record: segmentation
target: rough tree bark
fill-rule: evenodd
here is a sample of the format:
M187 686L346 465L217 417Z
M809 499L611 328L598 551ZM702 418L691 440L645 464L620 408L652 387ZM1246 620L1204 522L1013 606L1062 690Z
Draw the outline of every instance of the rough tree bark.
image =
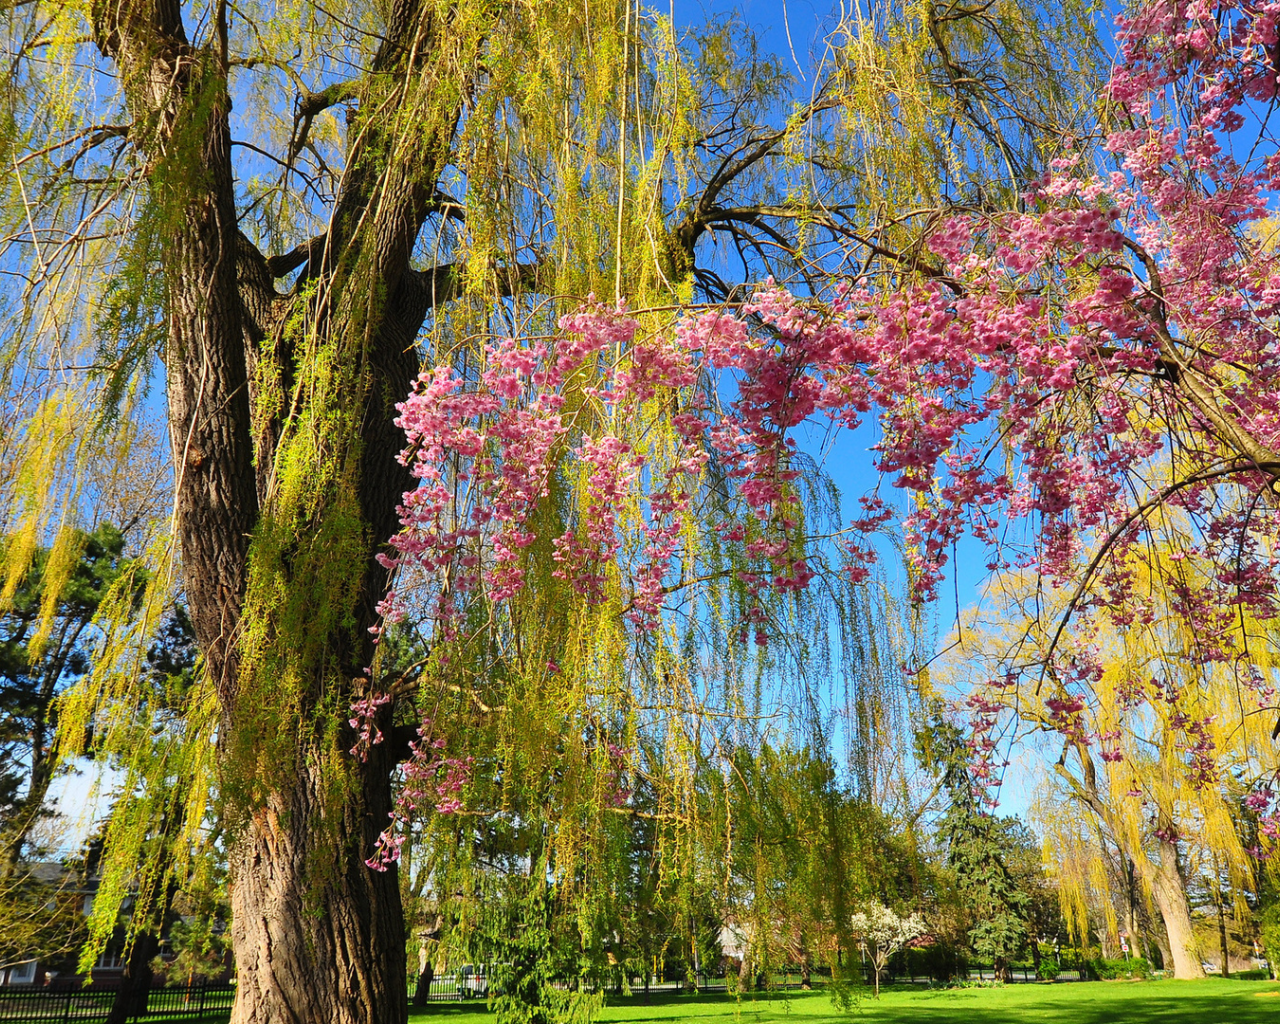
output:
M1216 854L1213 858L1214 874L1214 887L1213 891L1218 928L1219 948L1221 960L1221 976L1230 977L1228 930L1227 930L1225 909L1226 895L1220 885L1221 869Z
M1229 951L1228 936L1225 915L1225 906L1220 891L1217 897L1217 914L1221 963L1221 973L1223 977L1230 977Z
M232 736L255 708L238 699L241 669L240 638L252 537L271 510L271 466L289 409L265 416L254 408L252 365L260 359L276 359L287 368L293 354L279 351L285 319L301 299L276 293L272 280L300 266L324 299L307 308L310 329L342 339L356 337L352 393L340 397L363 430L350 441L359 458L358 496L366 543L363 585L341 634L318 638L330 651L322 677L306 680L305 698L341 703L359 666L369 664L368 633L386 577L372 556L396 527L395 506L411 480L398 462L392 403L405 394L418 368L413 342L442 282L412 270L409 261L456 118L420 145L414 161L389 160L376 124L359 136L327 235L305 247L300 257L265 258L237 228L226 55L189 45L178 0L118 0L93 6L95 42L120 71L135 123L150 133L141 143L156 162L152 188L170 227L165 255L168 333L164 355L180 546L193 625L223 707L222 737ZM228 847L238 981L235 1023L401 1021L407 1017L404 925L396 871L374 872L363 864L389 816L394 753L379 747L365 763L348 762L340 788L321 769L351 739L316 726L302 729L293 763L247 806ZM381 45L361 88L376 89L382 101L411 81L405 66L429 67L439 34L434 5L395 0ZM371 309L368 289L377 287L381 305Z
M1168 970L1172 964L1172 954L1165 934L1160 928L1153 928L1153 939L1160 954L1160 965L1161 969Z
M1132 950L1135 955L1147 958L1146 940L1143 933L1140 910L1140 895L1137 884L1136 871L1132 858L1122 853L1121 857L1125 883L1125 924Z
M349 848L333 848L328 841L330 833L296 825L313 821L325 798L318 769L303 771L293 791L272 793L231 853L233 937L238 979L234 1022L401 1021L407 1016L406 968L403 918L396 872L368 870L358 852L370 850L391 806L387 764L373 757L364 768L360 795L340 809L344 817L338 833L351 838Z

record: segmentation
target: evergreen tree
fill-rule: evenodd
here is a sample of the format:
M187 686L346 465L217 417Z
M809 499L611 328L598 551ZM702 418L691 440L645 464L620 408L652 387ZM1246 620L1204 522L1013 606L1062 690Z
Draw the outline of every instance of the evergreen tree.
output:
M994 817L983 805L983 792L975 786L966 747L955 727L942 722L932 727L931 750L950 797L950 805L938 824L938 834L946 846L948 865L954 870L957 888L973 918L968 937L977 956L992 961L998 979L1009 980L1009 964L1027 945L1031 899L1011 870L1006 859L1020 824L1016 819Z
M0 610L0 876L13 873L24 856L32 829L51 811L46 802L58 763L53 752L58 726L58 696L91 668L94 646L102 639L92 622L114 587L138 594L147 580L138 563L124 556L125 538L114 526L102 525L91 533L65 530L52 547L35 550L30 565ZM5 554L11 554L16 538L5 543Z

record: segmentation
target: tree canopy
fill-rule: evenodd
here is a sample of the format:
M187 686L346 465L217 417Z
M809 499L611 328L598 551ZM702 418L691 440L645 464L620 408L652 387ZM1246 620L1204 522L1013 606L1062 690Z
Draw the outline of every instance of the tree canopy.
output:
M736 741L774 713L822 767L838 732L865 747L890 708L909 629L886 624L889 588L872 568L900 486L910 496L905 541L912 596L930 600L964 531L991 547L991 569L1035 568L1041 617L977 697L977 774L997 770L989 731L1024 678L1046 689L1047 727L1083 756L1118 749L1084 722L1100 698L1101 629L1128 627L1162 649L1168 623L1194 691L1221 670L1256 713L1276 703L1267 645L1274 609L1275 252L1256 236L1276 170L1264 147L1237 161L1221 145L1250 124L1265 138L1276 29L1269 7L1151 2L1124 21L1108 87L1086 3L855 5L833 29L811 81L796 82L735 23L681 34L668 16L622 1L185 4L162 0L83 5L37 0L7 5L2 38L13 69L0 93L0 134L14 163L0 199L0 269L16 283L2 331L8 602L53 523L74 520L162 395L175 511L138 545L149 579L136 616L117 593L98 617L106 640L91 672L68 694L66 723L114 722L116 739L167 710L145 695L145 653L173 593L183 591L203 663L184 704L184 828L200 824L214 780L229 854L239 1023L405 1017L405 943L397 856L421 811L490 814L531 870L511 902L537 918L564 892L586 893L607 857L607 825L646 782L673 861L693 865L697 829L734 827L700 801L700 764L731 770ZM881 475L852 524L796 434L815 419L853 429L875 412ZM1190 696L1175 726L1179 764L1209 779L1221 762ZM536 1020L550 932L527 938L512 1019ZM1163 708L1170 680L1125 679L1127 704ZM1261 835L1274 835L1274 793L1251 763Z

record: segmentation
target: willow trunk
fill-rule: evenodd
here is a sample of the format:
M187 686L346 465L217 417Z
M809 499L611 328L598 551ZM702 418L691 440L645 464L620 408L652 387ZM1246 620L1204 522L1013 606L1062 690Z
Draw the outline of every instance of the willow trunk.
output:
M370 664L369 633L387 575L372 557L396 527L396 504L412 481L394 457L403 443L392 420L418 368L414 341L443 277L412 270L410 259L459 116L447 102L435 130L416 121L407 136L390 128L410 89L431 100L444 29L437 15L446 8L416 0L390 0L379 47L365 70L333 100L307 94L307 104L355 100L347 169L325 235L268 259L240 229L239 184L232 164L231 99L225 19L204 46L191 44L179 0L118 0L89 6L94 42L119 75L134 122L128 136L146 158L165 285L166 335L163 356L184 591L204 662L222 705L221 756L240 790L224 781L238 988L232 1024L399 1024L407 1017L404 923L397 875L365 866L390 809L395 753L378 747L366 762L351 757L345 720L361 667ZM279 452L304 391L325 403L314 422L348 424L316 457L339 460L340 486L318 471L305 517L280 511L273 485ZM305 621L291 626L310 654L276 621L273 595L261 596L246 619L250 572L272 532L289 547L272 570ZM312 369L283 327L302 320L332 355L334 371L322 387L292 391L289 375ZM297 579L292 558L347 558L343 587ZM277 292L275 282L305 264L299 279L316 283L326 302L303 309L305 289ZM255 687L253 657L297 688ZM273 367L291 403L260 393ZM336 524L349 542L340 557L325 547ZM328 624L307 620L306 608L329 607ZM257 707L263 693L279 693L282 707ZM264 709L279 726L260 727ZM258 645L246 659L246 636ZM208 17L227 18L225 5Z
M385 781L385 767L372 759L358 792L336 809L341 821L315 828L316 815L333 804L325 779L313 764L302 768L291 787L270 794L230 849L232 934L237 970L237 995L231 1020L237 1024L361 1024L405 1021L408 1013L404 926L397 870L373 871L364 864L361 851L370 851L390 807L390 790Z
M1205 974L1200 957L1186 893L1185 885L1180 869L1176 844L1161 840L1159 862L1150 866L1152 896L1163 921L1167 935L1174 977L1180 979L1204 978Z

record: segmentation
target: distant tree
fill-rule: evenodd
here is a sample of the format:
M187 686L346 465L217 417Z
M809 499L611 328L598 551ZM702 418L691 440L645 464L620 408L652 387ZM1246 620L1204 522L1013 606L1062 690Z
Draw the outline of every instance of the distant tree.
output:
M1262 947L1273 978L1280 979L1280 872L1263 870L1257 873L1255 884L1245 892L1245 897L1253 918L1253 934L1247 938L1255 939ZM1257 834L1262 823L1257 812L1246 803L1242 817L1243 841L1250 847L1257 847L1259 838Z
M892 863L897 846L879 811L858 798L827 755L817 749L759 742L735 749L715 822L726 821L729 827L715 826L731 840L721 853L729 859L732 882L725 915L745 925L751 948L744 956L743 977L748 980L752 971L768 973L774 964L796 965L808 987L815 965L828 966L837 985L842 984L843 953L853 945L848 923L854 905L869 897L894 891L899 866Z
M1041 840L1027 823L1017 816L1002 818L1005 843L1003 857L1015 886L1026 897L1024 905L1024 921L1034 967L1039 974L1041 968L1041 943L1056 944L1066 937L1057 883L1046 874Z
M1258 915L1259 932L1262 946L1273 978L1280 979L1280 899L1265 906Z
M56 769L53 747L58 721L57 696L91 667L94 642L99 638L91 626L101 604L118 585L137 595L145 579L137 563L124 556L125 538L117 528L104 523L91 533L63 530L51 547L36 550L29 569L9 594L0 595L0 875L14 873L25 852L32 829L48 813L47 800ZM4 543L5 555L19 541L12 538Z
M83 863L72 861L64 865L47 865L48 870L19 870L0 879L0 971L35 959L47 968L74 967L76 953L86 937L84 913Z
M984 806L984 791L976 785L971 772L970 750L955 726L939 721L933 725L925 744L950 797L950 805L938 824L938 836L946 848L947 863L953 869L958 893L971 917L968 936L976 955L993 962L996 975L1002 980L1009 980L1009 964L1027 945L1031 898L1008 864L1016 841L1025 839L1021 821L997 818Z
M42 853L37 835L55 815L48 798L58 770L54 747L59 720L58 696L92 668L95 643L100 639L92 622L105 600L122 601L128 610L146 579L135 562L124 556L125 538L115 527L104 523L93 531L63 530L50 547L36 547L28 569L6 593L0 593L0 962L6 965L35 958L50 964L69 961L86 936L83 903L84 863L62 851L51 851L54 860L37 865L33 859ZM7 559L24 540L14 536L3 541L3 554Z
M179 753L171 770L156 768L138 776L144 802L161 809L154 828L139 829L142 820L129 821L132 801L118 801L113 813L123 816L136 841L110 849L104 879L110 885L126 878L135 894L123 936L125 960L119 987L104 1024L121 1024L144 1011L155 976L153 961L158 957L165 928L180 923L174 904L180 892L188 895L188 914L178 934L180 954L189 973L219 944L217 939L201 933L213 927L210 918L210 875L222 874L218 844L204 844L194 861L179 856L178 845L187 833L185 817L188 806L186 790L194 783L187 745L203 741L186 737L182 729L187 703L194 691L199 657L192 625L184 605L178 602L165 617L148 652L142 674L149 684L148 701L152 706L147 726L163 726L157 736L148 728L136 728L135 755L144 751L161 764ZM81 968L86 968L99 943L89 943L82 957ZM95 920L100 942L104 932L101 916ZM121 860L125 851L131 852L133 863ZM120 823L108 822L109 831Z
M1059 690L1040 685L1033 673L1007 678L997 692L986 684L1001 673L1002 651L1029 649L1022 601L1040 582L1029 577L1009 586L993 622L966 622L963 640L951 653L958 680L977 687L971 699L977 744L991 744L998 711L1008 710L1020 727L1053 737L1045 767L1054 792L1053 810L1041 817L1045 838L1060 851L1062 890L1073 921L1083 924L1090 899L1103 914L1096 924L1112 940L1119 928L1138 936L1148 905L1160 919L1153 933L1168 967L1188 979L1204 975L1186 886L1198 859L1217 860L1230 889L1249 889L1260 863L1247 847L1263 853L1270 840L1262 833L1246 844L1241 827L1241 803L1253 799L1265 813L1268 787L1249 795L1248 789L1275 759L1269 719L1240 699L1237 662L1197 666L1180 613L1157 592L1151 599L1144 628L1132 629L1104 620L1087 630L1089 648L1100 658L1089 682L1090 699L1064 698ZM1166 695L1156 701L1135 697L1138 685ZM1105 878L1110 892L1088 894ZM1274 829L1264 812L1258 816L1264 827ZM1186 567L1193 556L1172 560Z
M877 901L871 901L866 909L853 915L850 922L850 930L857 940L859 947L872 962L874 971L874 993L878 999L881 976L891 956L912 940L924 934L926 929L923 918L916 914L902 916Z

